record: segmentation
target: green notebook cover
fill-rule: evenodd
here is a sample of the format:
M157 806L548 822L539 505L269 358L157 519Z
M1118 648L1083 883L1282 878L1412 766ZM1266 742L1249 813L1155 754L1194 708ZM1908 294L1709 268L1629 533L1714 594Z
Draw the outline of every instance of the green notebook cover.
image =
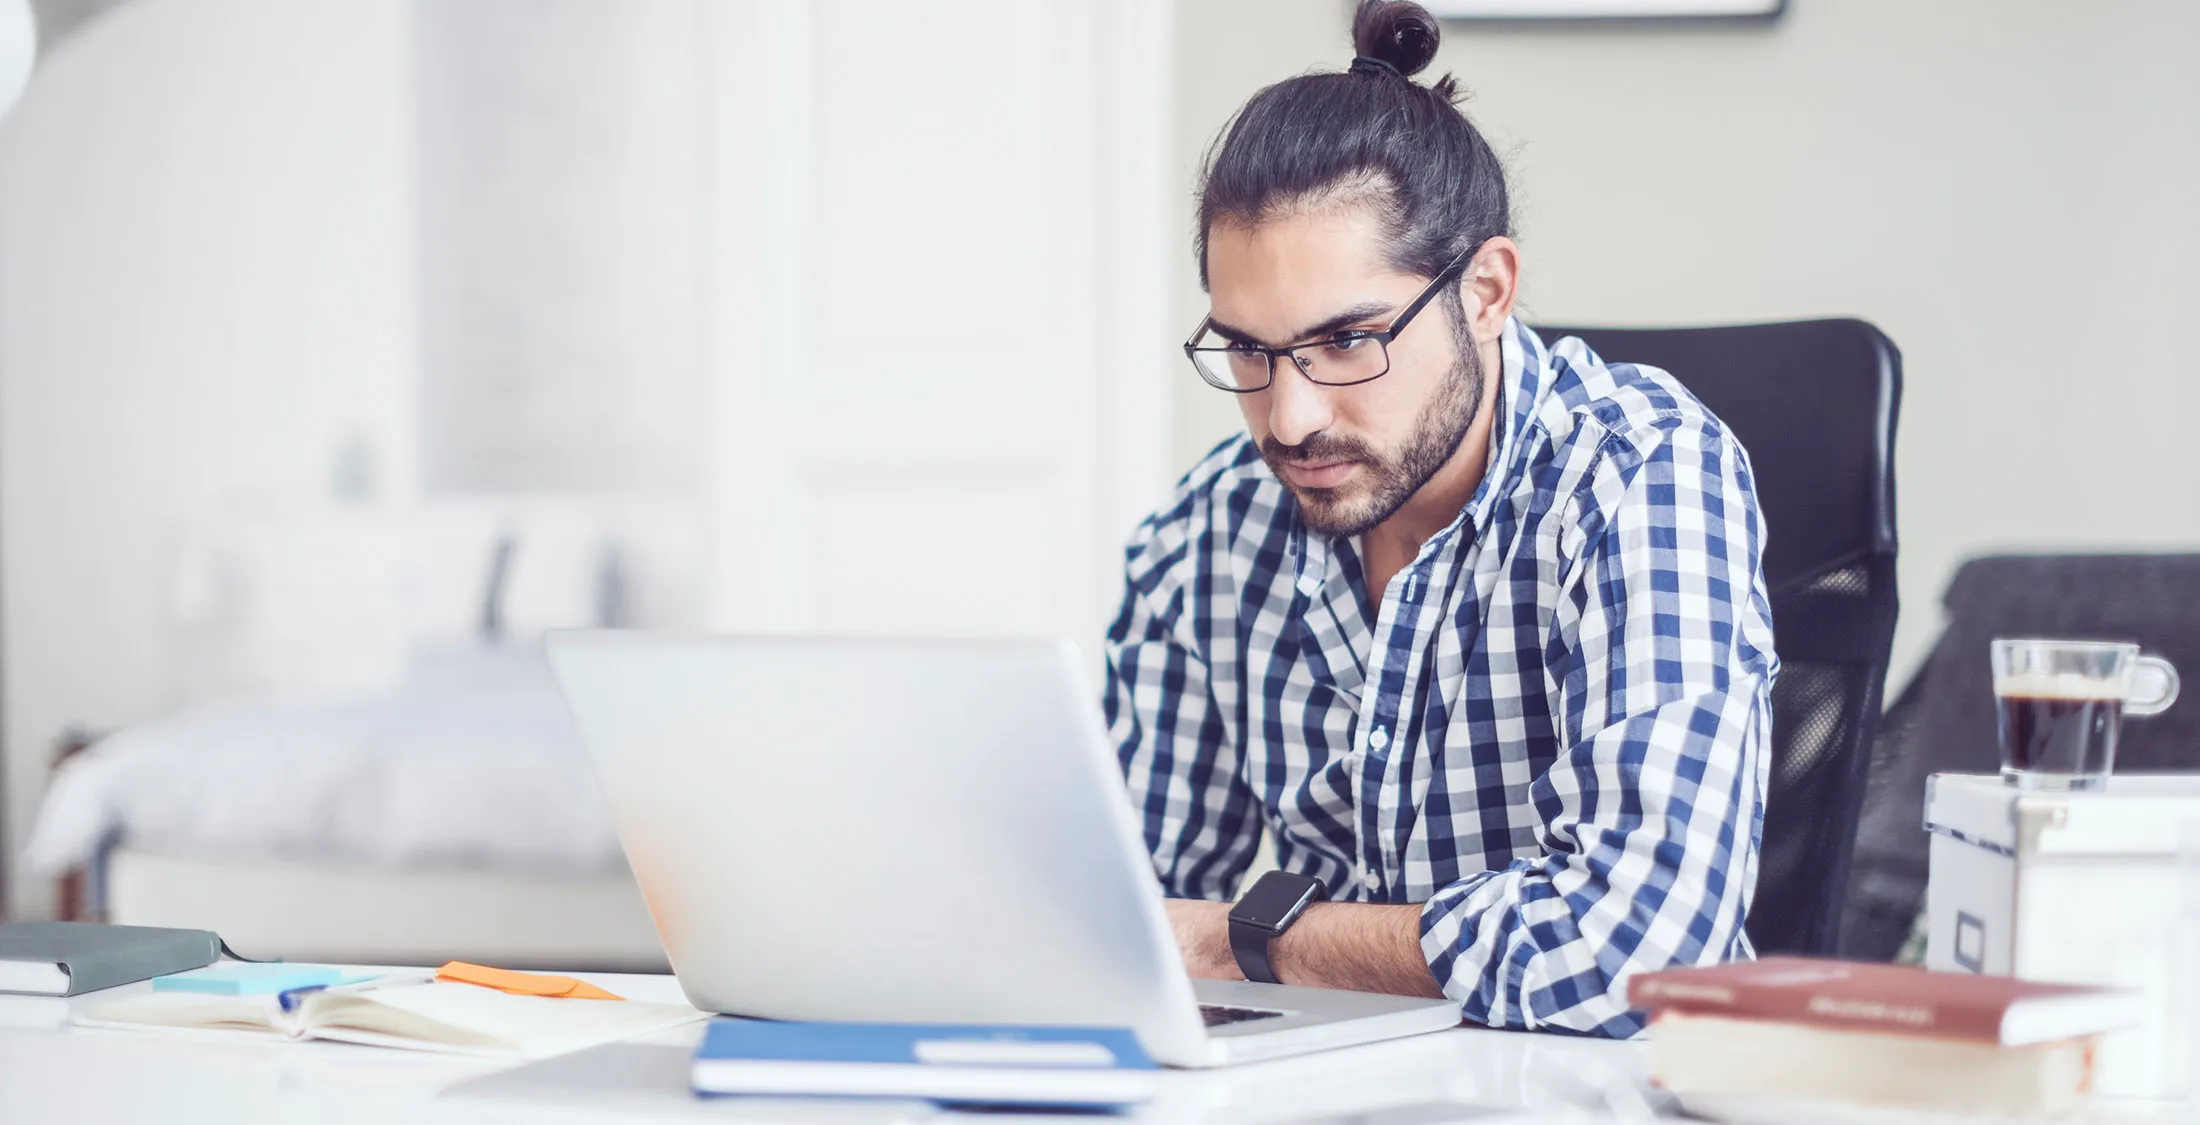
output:
M0 925L0 962L56 965L67 977L66 991L39 990L45 994L73 995L210 965L220 957L220 939L210 931L68 922L23 922Z

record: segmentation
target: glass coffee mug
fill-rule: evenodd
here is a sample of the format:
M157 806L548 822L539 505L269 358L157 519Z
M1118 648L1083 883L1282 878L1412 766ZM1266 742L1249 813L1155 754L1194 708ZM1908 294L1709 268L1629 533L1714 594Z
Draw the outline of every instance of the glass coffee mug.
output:
M2136 644L2044 639L1995 639L1991 645L2003 780L2021 788L2043 790L2090 790L2102 788L2112 771L2123 718L2150 716L2166 710L2179 695L2180 681L2174 666L2161 658L2141 655Z

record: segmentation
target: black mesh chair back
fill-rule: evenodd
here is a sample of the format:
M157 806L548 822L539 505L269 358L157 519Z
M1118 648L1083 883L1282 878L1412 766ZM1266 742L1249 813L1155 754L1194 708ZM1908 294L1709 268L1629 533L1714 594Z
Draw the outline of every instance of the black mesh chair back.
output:
M1929 837L1922 827L1925 780L1933 772L1995 773L2001 763L1988 647L1994 637L2056 637L2131 641L2177 665L2186 686L2178 701L2159 715L2124 723L2114 766L2116 773L2200 771L2200 554L2003 556L1972 559L1959 569L1942 597L1947 621L1930 654L1881 721L1855 857L1850 908L1841 953L1861 959L1888 960L1901 948L1925 899Z
M1831 954L1838 940L1855 834L1897 613L1893 446L1901 385L1899 352L1884 334L1861 320L1827 320L1746 326L1658 330L1539 328L1546 342L1579 335L1604 360L1664 368L1708 406L1749 452L1766 533L1764 561L1781 670L1773 690L1773 748L1757 885L1746 928L1758 953Z

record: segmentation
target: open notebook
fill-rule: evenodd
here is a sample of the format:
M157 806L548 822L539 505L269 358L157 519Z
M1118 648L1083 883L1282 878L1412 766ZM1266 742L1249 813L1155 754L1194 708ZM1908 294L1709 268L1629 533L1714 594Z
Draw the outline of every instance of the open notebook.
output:
M354 992L328 992L306 995L295 1012L283 1013L275 996L232 996L168 992L133 996L91 1006L75 1023L93 1027L194 1029L297 1039L314 1038L405 1049L533 1059L649 1034L705 1018L703 1013L683 1005L515 995L469 984L439 982Z

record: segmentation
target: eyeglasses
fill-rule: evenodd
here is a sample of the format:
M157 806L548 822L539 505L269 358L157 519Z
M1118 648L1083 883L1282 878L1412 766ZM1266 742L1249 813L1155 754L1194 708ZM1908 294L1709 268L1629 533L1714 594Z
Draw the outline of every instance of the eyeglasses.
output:
M1450 280L1454 279L1472 259L1474 250L1469 249L1440 271L1431 282L1385 329L1374 331L1345 331L1320 340L1273 349L1250 341L1231 340L1214 329L1211 317L1204 319L1183 348L1203 380L1218 389L1240 394L1258 393L1273 384L1276 358L1285 357L1311 382L1326 386L1348 386L1369 382L1386 374L1390 366L1387 347Z

